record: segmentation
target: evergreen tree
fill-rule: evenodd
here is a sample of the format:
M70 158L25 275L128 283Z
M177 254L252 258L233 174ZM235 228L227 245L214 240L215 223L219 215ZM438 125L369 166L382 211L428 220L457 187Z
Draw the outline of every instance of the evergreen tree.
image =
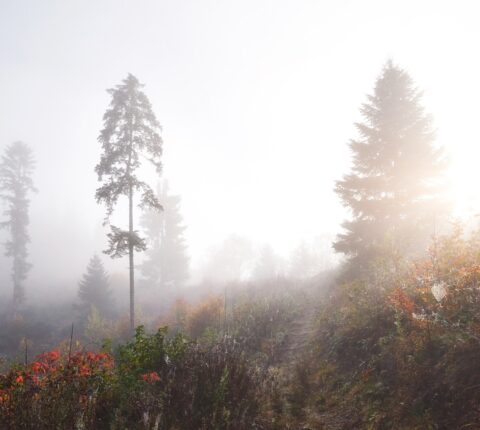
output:
M0 163L0 196L6 204L7 208L4 213L6 219L0 225L10 231L10 238L6 243L5 255L13 259L12 271L13 291L13 306L14 312L25 299L24 282L32 265L27 261L28 255L27 245L30 241L27 229L29 222L29 201L28 196L29 192L37 191L33 185L32 176L34 165L34 161L31 149L25 143L17 141L7 147Z
M420 103L422 94L418 91L409 75L399 67L388 61L376 83L374 93L360 109L365 122L356 124L360 137L350 142L353 158L352 172L336 183L336 190L344 205L351 210L353 218L343 224L345 232L339 235L334 245L336 251L344 253L348 258L347 271L351 276L363 273L388 250L391 255L410 255L424 249L430 237L434 232L434 224L446 211L445 203L440 196L441 175L446 165L441 150L435 147L430 115L426 115Z
M245 279L251 272L251 264L253 261L253 249L250 240L242 236L232 234L225 239L221 244L211 249L207 260L204 266L204 280L209 282L218 283L225 283L239 281Z
M168 184L165 180L163 186L158 185L157 192L157 197L164 207L164 212L149 211L144 214L142 222L148 238L149 248L146 253L147 257L142 266L142 272L146 281L150 285L161 287L171 286L179 287L189 278L189 259L186 252L186 246L183 234L186 228L183 224L183 219L180 210L181 197L177 195L169 194Z
M281 274L280 270L281 266L281 261L279 256L275 252L271 245L264 245L260 251L260 255L252 273L252 278L256 280L263 281L276 278Z
M134 230L133 219L133 208L135 193L139 193L139 207L152 209L160 211L162 208L151 187L137 176L141 164L141 158L147 159L156 169L159 174L161 170L162 141L160 134L161 127L152 109L150 102L142 90L143 85L130 73L124 81L113 89L107 90L112 97L109 109L105 113L103 118L104 126L98 139L102 146L103 151L99 164L94 169L103 185L96 190L96 199L98 203L104 203L107 209L106 224L120 197L124 196L128 198L129 215L127 231L111 224L111 231L108 235L109 241L109 247L105 252L113 258L121 257L128 254L129 258L130 290L130 326L133 332L135 323L134 306L134 251L142 251L146 249L145 240Z
M314 276L320 271L320 267L316 257L311 250L309 246L305 242L301 242L297 248L293 252L291 257L289 270L291 278L300 279L306 279Z
M105 269L101 260L98 255L94 255L91 259L87 267L87 271L83 276L79 283L78 296L81 303L78 307L84 316L88 315L93 305L103 316L111 314L112 304L111 292L109 286L109 276Z

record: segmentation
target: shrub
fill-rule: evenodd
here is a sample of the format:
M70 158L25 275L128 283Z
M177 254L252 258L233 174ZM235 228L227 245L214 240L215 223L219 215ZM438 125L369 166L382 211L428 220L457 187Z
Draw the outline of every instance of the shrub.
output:
M147 334L143 327L139 327L133 340L117 348L115 363L110 353L76 352L69 356L56 350L43 354L27 366L16 365L0 377L0 428L15 430L32 428L43 430L72 428L89 430L106 429L224 429L245 430L255 428L259 416L262 399L262 375L248 363L247 358L236 341L227 337L215 344L202 344L187 341L183 335L168 337L166 328L162 328L152 335Z
M113 361L110 355L105 353L78 352L69 357L61 354L56 350L38 356L34 362L27 366L15 366L7 373L0 376L0 428L17 429L57 429L74 428L82 422L89 428L107 428L106 423L102 423L102 414L108 400L108 390L111 384L113 376Z
M187 318L187 331L192 338L197 339L204 335L209 331L214 333L218 333L223 329L224 315L224 302L222 298L218 296L211 296L201 302L194 308L190 312Z
M156 425L166 429L182 428L187 429L251 429L259 410L258 374L249 365L239 346L233 339L225 338L222 342L212 345L203 345L193 342L188 342L180 335L168 340L166 329L161 329L154 335L146 335L143 328L139 328L134 341L119 349L119 386L122 398L116 418L117 428L129 428L142 420L152 426Z
M293 384L292 392L307 381L312 393L304 404L300 404L302 411L313 410L324 426L344 424L342 428L395 429L430 429L480 428L480 414L477 407L480 401L480 374L477 369L480 355L480 236L476 234L465 240L460 229L456 229L453 235L435 240L428 258L413 262L405 272L384 272L378 283L355 282L338 287L325 302L317 323L317 334L304 358L305 365ZM291 403L297 407L298 396L292 396Z

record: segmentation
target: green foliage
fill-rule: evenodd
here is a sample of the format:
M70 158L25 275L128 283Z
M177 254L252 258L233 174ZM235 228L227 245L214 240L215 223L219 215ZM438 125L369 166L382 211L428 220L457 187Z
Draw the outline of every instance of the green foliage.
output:
M108 248L104 252L114 258L120 258L128 254L130 244L133 250L137 252L145 251L147 248L145 239L141 238L137 231L130 232L122 229L115 226L111 225L111 232L107 233L108 241Z
M375 282L357 281L336 286L317 297L314 293L276 282L262 287L231 292L227 314L217 318L224 305L223 300L213 297L188 311L185 303L179 303L182 323L190 330L198 330L199 338L193 341L178 333L172 336L165 326L151 334L139 326L133 339L114 349L115 365L95 368L99 356L74 353L75 365L71 370L67 360L60 360L52 383L41 386L41 398L17 377L31 374L34 368L17 365L0 378L0 393L4 400L1 419L12 429L29 428L36 415L42 417L40 429L54 428L57 422L64 426L82 426L86 429L263 429L280 430L301 428L416 429L480 428L480 415L476 406L480 402L478 362L480 355L480 299L480 234L465 239L461 230L457 228L451 236L435 239L429 257L404 266L401 272L391 271L388 263L377 263ZM299 323L311 314L314 318L311 332L304 347L293 353L288 350L297 340ZM68 378L80 378L78 382L67 384ZM111 351L111 345L105 344L105 351Z
M168 338L166 327L148 335L143 327L138 327L134 339L116 350L115 365L108 353L74 353L71 357L55 351L46 354L27 367L21 366L12 367L8 373L0 376L0 425L13 430L30 428L47 429L79 428L90 429L229 429L248 430L255 427L260 411L262 381L257 369L251 366L237 342L229 337L216 344L208 345L189 342L181 335Z
M111 408L110 395L113 378L112 368L113 364L111 357L106 353L78 352L71 355L61 354L57 350L40 355L29 366L15 365L6 374L0 375L0 428L16 430L18 429L59 430L67 428L108 429L108 424L105 412Z
M307 298L300 292L290 292L287 287L282 291L269 293L260 291L256 293L249 291L236 297L229 325L229 329L232 334L249 354L252 360L258 359L262 362L271 364L281 359L284 347L287 342L293 321L298 318ZM280 287L281 283L277 280L274 284Z
M132 375L136 377L143 373L155 370L157 371L167 365L168 361L180 359L185 352L187 343L185 338L181 335L177 335L172 339L167 339L167 327L160 328L154 335L147 335L143 326L137 327L134 340L118 348L118 365L125 375Z
M416 261L400 276L394 273L382 276L379 283L356 282L337 287L331 297L326 300L317 322L317 334L303 360L302 374L295 379L295 386L305 386L305 380L311 393L302 404L299 392L290 399L302 412L313 410L319 422L330 423L341 421L346 428L385 429L445 429L476 428L480 427L480 415L476 407L480 399L477 388L480 384L480 374L476 368L480 355L480 299L480 247L478 232L469 239L464 239L461 230L457 229L452 235L434 241L429 258Z
M162 140L160 136L161 127L152 109L150 102L142 89L143 85L130 73L121 84L107 91L112 97L110 105L103 117L104 125L98 138L103 151L95 170L102 184L96 191L96 202L105 204L106 208L105 224L108 223L115 207L122 196L128 198L128 230L112 225L111 230L107 235L109 244L104 252L114 258L119 258L129 254L130 286L130 328L133 333L135 327L134 304L135 289L134 284L134 252L144 251L146 247L145 241L134 229L133 207L135 195L139 201L138 206L143 209L163 210L161 205L150 186L137 176L142 164L141 160L145 159L156 168L157 173L161 173Z
M92 305L86 321L84 333L85 338L91 343L97 344L105 339L109 338L111 332L111 328L109 324L104 320L96 307Z
M106 204L107 210L107 217L111 215L120 196L128 196L134 190L141 192L140 203L142 207L162 209L151 188L137 177L137 171L141 165L142 155L154 165L159 173L161 169L162 141L160 134L160 125L153 112L152 107L147 97L141 89L143 86L134 75L129 74L121 84L108 91L112 98L109 109L104 114L104 127L100 133L98 140L102 145L103 152L100 161L94 169L103 183L97 190L96 195L97 202Z
M139 327L133 341L118 349L119 386L117 390L121 399L119 408L116 413L117 428L129 427L148 416L148 420L151 424L158 423L159 428L172 429L176 428L217 429L249 429L256 418L259 408L257 397L258 391L255 381L257 377L255 370L251 368L236 342L230 339L225 339L220 343L209 345L188 342L181 334L168 339L166 328L162 328L152 335L147 335L142 327Z

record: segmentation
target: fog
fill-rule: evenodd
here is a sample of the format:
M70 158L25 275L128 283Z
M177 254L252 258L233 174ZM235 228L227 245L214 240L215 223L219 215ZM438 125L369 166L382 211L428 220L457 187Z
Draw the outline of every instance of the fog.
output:
M248 429L480 429L480 191L478 104L480 97L480 2L472 0L89 0L0 0L0 429Z
M359 109L386 59L391 58L407 70L424 93L425 110L434 116L438 144L445 146L451 158L451 193L458 216L472 217L480 207L480 200L475 188L480 173L474 168L477 138L475 101L480 97L480 64L475 54L480 33L476 20L478 6L474 1L461 2L461 8L448 1L399 2L371 1L223 1L122 1L80 2L0 1L0 146L20 139L32 147L36 162L34 182L39 192L31 197L29 253L33 266L26 283L28 301L76 294L77 284L91 256L105 249L104 208L96 203L94 196L98 183L94 169L102 151L97 139L110 98L105 89L114 87L131 72L141 81L164 131L163 178L168 179L173 194L179 195L191 270L190 285L219 275L208 269L209 260L232 235L248 243L250 255L245 267L222 278L248 278L263 247L271 247L288 272L288 260L304 242L320 255L319 269L332 267L338 260L329 246L346 214L333 190L334 184L348 169L351 161L347 143L355 134L354 122L359 119ZM103 254L106 267L112 273L127 275L128 258L113 261ZM10 295L9 260L2 256L1 289L3 297ZM116 211L115 219L127 219L124 206ZM145 170L153 188L158 178Z

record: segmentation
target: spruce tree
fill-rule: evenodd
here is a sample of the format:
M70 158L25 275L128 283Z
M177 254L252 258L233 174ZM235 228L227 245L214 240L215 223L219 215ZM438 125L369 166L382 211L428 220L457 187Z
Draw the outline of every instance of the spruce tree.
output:
M183 224L183 220L180 209L181 200L180 196L169 194L168 184L165 180L162 187L159 183L157 190L157 197L162 203L164 212L152 211L147 211L142 218L142 224L147 235L149 247L146 253L146 259L142 265L142 272L147 284L163 288L169 286L177 288L185 283L189 276L189 259L187 255L185 240L183 235L186 228Z
M103 316L111 314L112 306L112 302L111 293L109 285L109 276L105 269L101 260L98 255L94 255L91 259L87 267L87 271L83 276L79 283L78 296L81 302L78 307L84 316L88 315L93 305Z
M254 268L252 272L252 279L260 281L264 281L274 279L280 276L281 261L279 256L275 252L271 245L264 245L260 251L258 259Z
M29 202L28 193L36 191L33 184L32 175L34 168L34 161L31 149L25 143L17 141L7 147L0 163L0 198L7 204L4 213L6 219L0 225L10 231L10 238L5 244L5 255L13 259L11 276L13 283L13 310L16 311L25 298L24 282L31 267L28 261L28 255L27 244L31 241L27 229L29 222Z
M204 266L204 280L209 282L220 283L235 282L246 278L247 273L251 273L251 264L253 260L253 248L250 240L242 236L232 234L225 239L222 243L210 250L207 262Z
M361 111L364 121L356 125L360 138L350 141L350 148L353 154L352 172L336 183L336 190L344 205L351 210L352 218L343 224L345 232L339 235L334 245L335 250L348 256L347 276L354 276L366 272L372 264L388 251L392 256L399 255L406 257L423 251L434 231L435 224L446 212L446 205L441 196L441 179L445 164L442 150L435 146L431 117L425 113L421 103L422 94L416 88L408 73L388 60L376 83L373 95L368 96L368 101L362 106Z
M302 241L293 252L291 256L289 268L289 272L290 276L294 279L307 279L312 277L317 274L320 270L320 266L315 255L314 254L311 249L306 243Z
M123 229L111 224L111 232L107 234L109 241L109 247L105 252L113 258L121 257L128 254L129 258L130 292L130 326L133 331L135 325L134 304L134 252L142 251L146 249L145 241L134 228L133 205L137 196L138 206L143 209L148 208L159 211L163 209L150 186L138 177L138 172L144 158L156 168L158 174L161 170L162 140L160 136L161 127L153 112L152 107L137 78L130 74L119 85L107 91L112 96L110 106L103 116L104 126L98 138L103 150L100 161L95 170L102 185L96 190L96 199L98 203L105 203L107 210L105 223L108 223L120 196L128 198L128 229Z

